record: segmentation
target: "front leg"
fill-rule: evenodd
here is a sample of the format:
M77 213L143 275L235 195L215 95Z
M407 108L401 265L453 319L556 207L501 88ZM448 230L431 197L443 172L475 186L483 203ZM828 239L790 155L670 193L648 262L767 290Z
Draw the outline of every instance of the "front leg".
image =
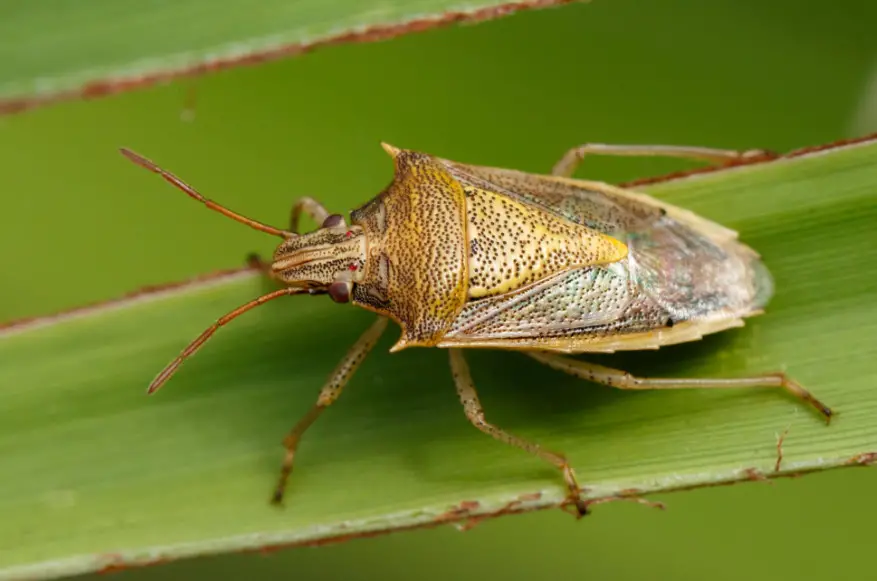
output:
M278 505L282 502L288 479L292 471L297 448L301 438L304 433L327 407L336 401L343 389L359 366L377 342L386 328L388 320L384 317L379 317L366 331L351 348L329 377L321 390L317 401L307 414L296 424L283 441L286 452L282 465L280 475L272 497L272 503Z
M271 263L264 260L261 257L258 253L253 252L247 255L246 260L246 265L250 268L261 271L265 275L273 278L271 268Z
M298 226L301 214L303 213L309 217L319 226L323 226L325 221L330 215L323 205L309 197L301 197L293 204L290 217L290 231L299 234Z
M345 221L341 215L329 213L324 206L312 198L308 197L300 197L293 205L290 214L290 226L289 231L295 234L299 234L299 223L301 215L304 214L309 217L321 227L335 227L344 225ZM268 276L273 278L270 266L270 262L264 260L256 253L250 253L246 259L247 265L252 268L261 271Z

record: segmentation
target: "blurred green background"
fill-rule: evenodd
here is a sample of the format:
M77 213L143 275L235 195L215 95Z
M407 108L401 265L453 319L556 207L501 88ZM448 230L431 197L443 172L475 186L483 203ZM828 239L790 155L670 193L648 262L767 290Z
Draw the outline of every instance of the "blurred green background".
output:
M207 195L259 220L284 225L292 198L309 194L344 212L378 192L391 177L391 164L378 144L383 141L467 162L545 172L567 147L586 141L684 144L786 150L874 131L868 124L866 91L877 66L877 5L856 0L807 5L789 0L664 0L596 0L591 4L531 13L491 23L429 32L380 44L333 47L297 59L228 72L93 102L68 103L0 121L3 275L0 293L0 320L36 315L116 296L139 287L240 265L247 251L269 252L274 239L223 221L129 164L115 150L128 145L182 176ZM874 505L868 498L877 483L874 470L846 470L782 482L709 489L665 496L671 510L662 513L623 503L600 507L590 519L577 523L557 511L500 519L461 534L449 527L270 555L236 555L190 561L120 574L130 579L255 578L385 579L567 578L612 579L866 578L863 557L872 549ZM590 178L621 180L685 167L669 160L592 159L585 168ZM179 120L191 87L197 90L194 122Z

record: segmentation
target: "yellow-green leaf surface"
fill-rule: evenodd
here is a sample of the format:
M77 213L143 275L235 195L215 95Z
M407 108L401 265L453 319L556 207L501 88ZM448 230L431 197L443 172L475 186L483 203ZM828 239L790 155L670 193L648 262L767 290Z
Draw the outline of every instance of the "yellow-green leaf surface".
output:
M284 510L267 504L282 453L278 440L315 399L320 384L373 315L320 298L298 297L268 304L223 329L157 396L146 398L143 387L178 350L217 317L270 287L253 273L240 273L7 329L0 337L2 404L0 414L0 534L0 579L41 578L200 554L309 543L502 511L554 506L563 499L562 481L553 469L474 430L462 415L442 351L420 349L391 355L386 352L398 331L393 329L364 364L340 401L316 423L303 442ZM776 278L777 293L766 314L745 326L695 343L647 353L597 358L641 374L730 377L784 368L838 411L830 427L790 397L772 390L694 391L623 393L570 378L514 353L476 351L469 359L489 420L568 455L592 499L637 490L640 494L824 469L871 461L877 449L877 376L875 368L877 222L877 143L865 142L786 159L693 176L641 188L739 230L743 239L761 252ZM787 429L782 462L777 472L777 436ZM156 189L170 187L143 171Z
M52 100L81 96L90 97L126 90L179 76L195 74L297 54L328 44L379 40L447 24L486 20L525 10L567 3L573 0L533 0L517 2L483 0L261 0L257 3L241 0L59 0L44 3L27 0L5 0L0 8L0 112L25 109Z

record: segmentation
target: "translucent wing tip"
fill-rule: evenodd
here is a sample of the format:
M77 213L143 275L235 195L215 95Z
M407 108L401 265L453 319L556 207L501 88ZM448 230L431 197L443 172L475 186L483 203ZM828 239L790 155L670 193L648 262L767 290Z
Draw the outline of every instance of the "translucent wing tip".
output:
M753 310L761 310L768 304L774 293L774 282L772 276L763 262L759 259L755 258L750 263L753 278L754 292L752 303Z

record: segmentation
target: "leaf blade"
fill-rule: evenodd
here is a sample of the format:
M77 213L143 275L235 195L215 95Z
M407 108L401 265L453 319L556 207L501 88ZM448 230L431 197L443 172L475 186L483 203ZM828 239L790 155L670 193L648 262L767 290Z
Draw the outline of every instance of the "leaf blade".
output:
M0 578L47 577L212 552L255 549L274 544L312 544L335 538L410 527L509 510L552 506L564 497L556 472L471 430L454 401L443 358L428 350L389 357L384 353L393 338L386 336L354 381L357 386L307 435L285 512L266 506L279 458L278 437L310 405L327 372L370 319L366 313L341 314L326 302L264 307L221 334L160 395L148 400L141 395L151 375L209 320L257 294L260 279L245 272L81 313L75 317L8 328L0 337L0 385L6 386L0 417L0 473L18 475L0 482L0 538L17 538L16 547L0 548ZM877 449L877 375L872 366L877 307L862 300L874 289L867 270L855 266L877 259L873 229L876 143L868 142L806 156L705 174L645 187L649 192L710 217L720 216L763 254L777 281L778 293L765 314L742 329L670 350L608 358L612 365L657 375L733 375L783 367L841 413L828 429L796 402L767 391L624 394L591 386L502 353L473 353L472 366L487 412L506 428L567 453L594 498L631 491L647 493L871 462ZM777 435L790 426L780 472L775 472Z
M537 9L568 3L574 0L531 0L518 2L439 0L373 0L352 2L348 0L263 1L256 10L249 2L226 0L220 6L208 0L158 1L144 3L137 0L90 0L86 2L62 1L49 5L19 0L13 0L0 24L0 114L17 112L60 100L97 97L185 77L302 54L319 47L352 42L372 42L460 22L480 22L524 10Z

